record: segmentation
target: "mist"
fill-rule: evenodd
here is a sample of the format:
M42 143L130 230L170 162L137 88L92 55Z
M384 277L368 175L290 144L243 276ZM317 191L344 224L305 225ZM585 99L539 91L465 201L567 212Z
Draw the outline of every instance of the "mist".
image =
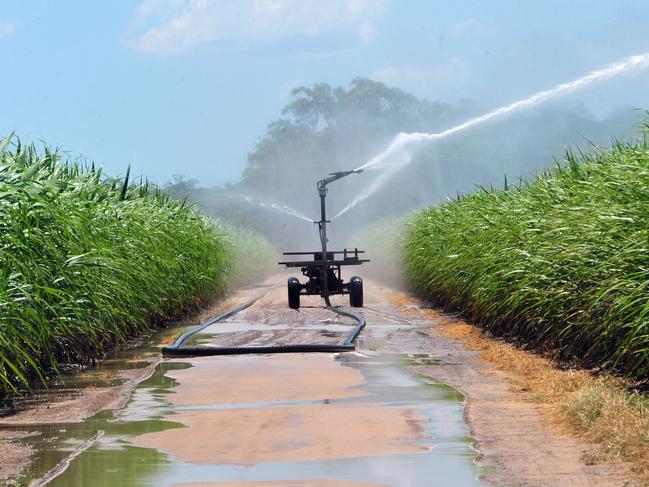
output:
M414 209L436 204L479 187L498 187L527 179L559 162L566 150L591 150L593 146L608 145L612 140L635 136L646 112L623 106L601 117L595 116L581 101L582 92L607 89L606 84L612 76L632 76L647 66L647 55L598 69L581 77L488 112L479 103L465 100L457 104L433 102L371 80L358 78L346 86L334 87L324 83L295 88L280 118L271 122L265 135L248 155L248 165L239 183L223 188L200 188L181 179L166 187L180 197L187 195L207 213L239 225L250 227L265 235L279 250L316 250L319 246L314 221L319 220L319 202L315 183L332 172L360 168L364 173L351 175L330 185L327 203L331 249L356 244L349 238L362 228L380 219L403 215Z

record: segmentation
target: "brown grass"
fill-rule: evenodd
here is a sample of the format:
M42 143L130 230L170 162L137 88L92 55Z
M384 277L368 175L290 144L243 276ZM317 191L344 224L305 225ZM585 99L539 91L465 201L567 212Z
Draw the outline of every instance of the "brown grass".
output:
M629 383L614 377L594 374L584 370L559 368L557 363L547 357L519 349L508 343L484 335L479 328L461 321L450 320L438 312L432 310L427 312L434 321L443 324L437 331L448 337L461 340L467 348L480 352L480 357L502 371L512 374L512 387L519 392L527 393L529 400L543 405L543 410L551 425L563 432L568 432L576 435L594 446L586 459L594 463L603 460L610 460L630 462L635 473L649 485L649 400L646 396L630 390Z
M411 305L415 303L412 298L405 293L401 292L394 292L390 294L389 301L390 304L398 306L404 306Z
M170 335L165 336L160 339L157 344L161 347L169 346L175 342L180 334L180 331L178 334Z

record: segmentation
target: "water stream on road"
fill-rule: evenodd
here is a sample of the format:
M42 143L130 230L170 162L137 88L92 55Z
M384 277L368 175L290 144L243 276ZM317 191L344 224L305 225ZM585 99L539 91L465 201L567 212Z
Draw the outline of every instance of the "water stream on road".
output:
M198 482L240 482L244 485L260 480L283 482L292 480L327 479L348 482L351 487L357 482L373 482L382 485L417 486L435 484L442 485L475 486L480 469L475 462L476 453L463 418L463 396L452 388L415 373L412 367L431 364L429 356L387 353L374 349L357 353L320 356L332 360L332 366L353 369L350 373L361 373L363 381L354 395L328 399L300 399L239 404L220 403L218 389L210 392L216 402L191 406L180 406L172 402L180 383L168 375L178 371L189 371L192 365L186 362L164 361L158 365L153 375L138 386L124 409L102 412L83 422L29 426L37 435L20 440L35 450L33 463L14 485L30 485L31 480L43 477L50 469L99 432L104 432L96 443L76 457L65 471L46 485L51 486L91 485L96 486L168 486L181 483ZM208 463L183 461L159 449L134 446L134 439L156 432L175 432L176 442L193 442L192 428L186 429L176 416L194 412L217 413L232 410L250 411L299 410L322 407L332 408L413 410L421 433L414 443L420 450L414 451L320 459L310 458L259 462L255 464L214 460ZM242 369L263 377L267 356L239 356ZM313 355L292 355L296 368L313 361ZM214 429L214 442L231 441L234 449L238 438L222 438L218 424ZM290 451L304 447L299 439L297 444L283 445ZM250 445L250 449L265 448L262 443ZM299 428L300 416L296 413L294 426Z
M40 429L39 440L29 439L40 451L38 464L30 469L33 474L42 473L97 431L105 431L99 442L77 458L64 473L48 484L52 486L91 485L98 486L165 486L177 483L220 481L241 482L322 479L379 483L384 485L417 486L429 485L434 480L453 479L452 485L467 486L480 485L476 479L478 470L474 460L476 453L471 447L471 440L462 421L463 397L449 387L406 371L406 366L417 362L407 356L376 355L369 357L349 354L341 357L341 365L360 370L366 381L362 388L368 394L360 399L364 403L380 404L384 407L411 407L423 419L424 433L419 443L431 448L423 453L395 454L339 459L271 462L252 465L200 465L179 461L155 449L131 446L129 438L146 433L184 427L173 420L175 409L165 399L168 394L173 393L174 381L165 377L165 372L187 364L162 363L153 377L140 385L126 409L115 414L104 412L81 424L55 425ZM359 398L330 400L328 404L358 402ZM293 407L309 405L310 400L287 404ZM185 437L178 429L178 441L191 441L191 437ZM260 403L253 406L258 408L275 407L279 405Z

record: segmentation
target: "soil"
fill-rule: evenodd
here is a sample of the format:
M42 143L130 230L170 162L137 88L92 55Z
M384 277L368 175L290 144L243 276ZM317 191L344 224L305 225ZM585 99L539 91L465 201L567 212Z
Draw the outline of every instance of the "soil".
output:
M0 432L0 457L2 460L0 463L0 479L4 479L10 476L15 475L21 472L24 467L28 464L31 453L30 449L17 443L16 441L29 435L28 431L16 430L18 431L4 431Z
M276 406L271 408L255 407L259 402L340 397L355 398L361 377L353 369L337 366L326 356L314 356L308 362L287 356L267 356L257 364L264 380L248 382L233 395L220 397L215 393L206 398L205 390L218 391L213 367L227 367L229 372L218 377L236 384L240 371L235 360L226 363L218 357L190 360L194 368L171 371L167 374L179 382L177 393L170 396L175 404L244 403L244 408L199 409L187 408L173 418L189 427L145 434L133 440L138 445L156 447L185 461L242 464L293 459L340 458L362 451L366 454L413 451L423 448L415 443L421 430L411 410L354 404L305 405L298 408L297 420L310 434L300 443L288 434L297 408ZM368 324L361 337L361 347L389 352L423 353L434 359L416 367L418 372L462 391L466 399L464 415L481 455L480 463L491 468L483 469L482 480L493 485L532 486L613 486L636 485L626 464L594 463L588 454L592 446L563 434L548 425L541 405L533 403L516 375L500 371L462 343L462 338L450 338L443 333L445 315L427 310L421 303L393 289L365 280L365 312ZM137 383L149 376L160 355L152 354L146 367L119 371L120 384L80 388L65 395L54 395L15 415L0 419L0 479L23 468L27 453L16 441L17 435L29 434L29 423L43 423L81 421L99 410L122 407ZM300 312L287 309L284 285L272 290L254 306L236 316L241 323L252 323L254 327L221 335L206 330L199 339L208 345L313 342L336 342L346 335L336 327L350 324L326 311L323 315L319 297L304 298ZM202 313L204 317L232 304L242 302L262 292L258 287L239 290L224 303ZM330 487L376 485L322 480L303 482L284 482L280 484ZM377 322L409 325L386 327L379 334L372 325ZM285 284L285 274L271 277L265 284ZM236 486L242 483L216 483L212 484L181 484L189 486ZM347 305L347 296L334 298L333 304ZM244 485L274 486L274 482L257 482ZM217 420L222 433L216 437L212 434ZM236 449L235 437L247 439L237 444L249 446ZM179 432L192 441L179 441ZM168 334L157 341L169 343ZM12 430L2 429L2 425L12 425ZM15 426L25 425L24 432ZM309 326L315 321L322 326Z

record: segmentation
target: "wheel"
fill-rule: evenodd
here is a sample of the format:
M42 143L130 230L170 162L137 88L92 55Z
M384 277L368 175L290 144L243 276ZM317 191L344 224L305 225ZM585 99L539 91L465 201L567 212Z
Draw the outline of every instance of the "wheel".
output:
M296 277L292 277L288 279L288 304L291 309L299 309L300 305L300 292L301 286L299 281Z
M350 280L349 286L350 294L350 305L353 307L363 307L363 282L361 278L357 276L353 276Z

